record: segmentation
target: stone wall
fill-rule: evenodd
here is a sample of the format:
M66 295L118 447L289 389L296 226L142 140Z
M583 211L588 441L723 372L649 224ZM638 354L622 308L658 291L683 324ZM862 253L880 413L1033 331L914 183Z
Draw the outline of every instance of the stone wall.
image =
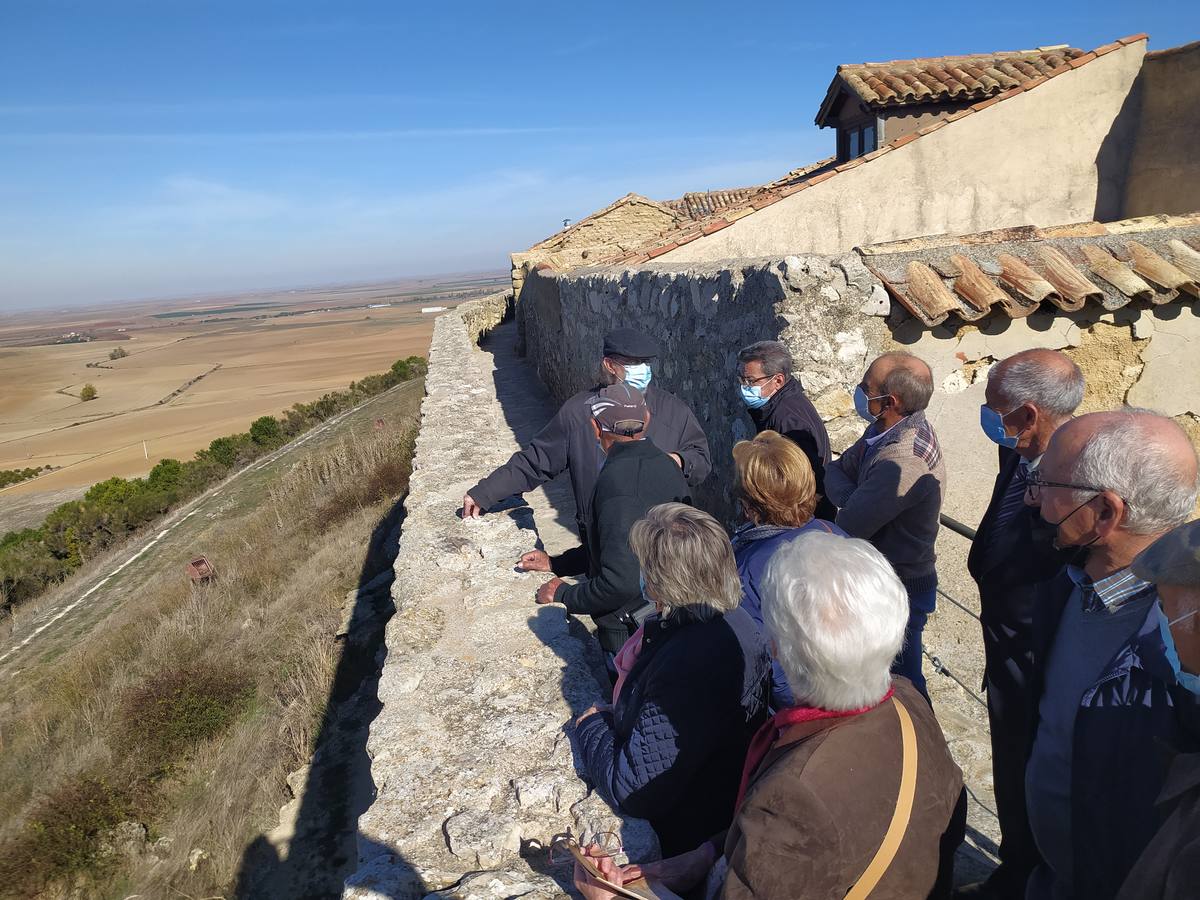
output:
M571 868L548 866L545 849L552 836L569 828L578 836L614 829L635 858L654 858L658 845L646 822L618 818L576 775L564 723L601 697L593 672L602 667L599 652L583 627L556 608L534 606L532 593L546 576L516 572L514 562L553 526L555 510L540 491L525 504L464 523L456 516L462 495L476 479L507 459L518 444L511 425L518 415L513 399L500 403L502 371L488 369L473 339L499 322L509 301L498 294L439 316L431 343L425 400L392 591L397 611L386 631L386 658L377 690L382 709L371 725L368 749L377 798L359 821L359 871L346 882L346 898L404 900L438 892L437 897L561 897ZM527 402L531 391L508 392ZM549 416L553 406L531 414Z
M1200 210L1200 89L1200 41L1184 46L1147 54L1137 86L1140 97L1139 125L1125 191L1125 216L1143 215L1149 212L1184 213Z
M757 339L780 339L792 350L802 384L827 423L835 451L847 447L864 426L853 410L851 394L869 360L886 349L906 348L926 359L934 368L936 391L928 411L946 450L949 478L946 512L974 525L985 509L995 471L995 449L979 430L978 415L989 365L1019 350L1037 346L1066 350L1078 361L1090 381L1085 410L1111 408L1126 402L1155 408L1178 419L1200 448L1200 370L1192 356L1200 345L1200 302L1185 297L1160 307L1132 305L1110 313L1095 305L1071 314L1051 307L1022 320L996 314L973 324L944 325L929 329L889 303L885 290L853 254L836 257L810 256L685 266L660 263L640 272L613 267L582 269L563 275L541 270L528 279L518 307L530 360L559 400L594 383L605 332L626 324L645 330L659 342L663 356L654 367L654 381L690 404L709 436L715 471L698 494L698 502L717 513L730 513L731 444L754 432L735 385L736 351Z
M566 276L543 270L530 274L518 305L527 351L541 378L559 401L596 383L605 332L629 324L654 336L662 353L653 370L655 382L689 403L709 436L715 471L697 493L696 501L712 511L730 512L730 456L733 443L754 432L735 384L737 349L759 339L781 339L794 352L802 383L828 424L835 448L841 450L858 436L862 424L853 411L850 389L859 382L866 360L885 346L889 334L881 316L891 307L885 291L866 270L856 253L834 258L811 256L681 268L661 266L637 272L611 267L577 270Z

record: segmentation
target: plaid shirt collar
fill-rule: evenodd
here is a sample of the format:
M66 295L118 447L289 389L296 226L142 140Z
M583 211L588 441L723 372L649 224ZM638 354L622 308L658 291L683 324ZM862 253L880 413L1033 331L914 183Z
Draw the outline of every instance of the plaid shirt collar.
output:
M1081 568L1073 565L1067 565L1067 573L1078 589L1084 612L1108 611L1113 612L1134 599L1138 599L1155 590L1155 585L1134 575L1131 569L1127 567L1097 581L1092 581Z

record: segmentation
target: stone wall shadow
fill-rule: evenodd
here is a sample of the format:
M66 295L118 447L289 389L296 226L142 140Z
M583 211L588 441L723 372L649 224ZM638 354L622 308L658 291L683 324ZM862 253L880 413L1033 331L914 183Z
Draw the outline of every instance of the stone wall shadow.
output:
M533 438L557 411L558 405L538 377L534 367L518 354L518 328L516 319L511 310L502 323L479 340L479 350L492 357L495 393L506 421L518 443L523 447ZM568 477L564 472L543 487L555 513L555 521L573 534L577 534L574 499Z
M404 498L399 499L374 528L364 554L351 614L338 639L342 646L322 718L317 729L309 777L302 796L286 858L262 835L245 849L233 896L242 900L341 898L343 880L357 870L361 850L372 842L358 833L357 822L376 796L366 747L370 724L383 707L378 698L379 677L386 651L385 627L395 609L391 598L392 568L398 552L399 529L404 519ZM421 886L415 880L399 897L412 897ZM379 852L400 856L392 848L380 847Z

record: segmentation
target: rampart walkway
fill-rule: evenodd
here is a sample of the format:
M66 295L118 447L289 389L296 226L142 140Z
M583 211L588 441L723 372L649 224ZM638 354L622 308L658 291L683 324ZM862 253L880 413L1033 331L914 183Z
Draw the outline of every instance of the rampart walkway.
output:
M620 829L630 856L636 860L655 845L645 822L621 822L576 777L562 723L597 699L598 654L581 624L567 619L560 607L536 607L532 595L543 576L515 572L514 561L540 538L552 553L573 543L573 507L568 486L561 480L526 496L526 502L467 523L455 517L463 494L481 476L503 461L553 414L555 406L531 366L515 355L513 324L498 325L504 302L491 298L440 317L435 331L415 467L393 590L398 612L388 627L387 656L378 692L384 708L372 726L369 747L378 797L360 822L360 871L347 882L346 896L356 898L415 898L440 889L446 897L561 896L570 870L550 868L543 846L555 832ZM944 602L926 632L928 649L942 657L963 684L927 671L936 708L971 789L969 842L960 853L958 880L975 880L988 868L997 836L990 792L986 716L964 687L976 688L981 663L977 622ZM946 590L977 605L965 573L965 540L947 532L940 543ZM478 348L473 338L493 328Z

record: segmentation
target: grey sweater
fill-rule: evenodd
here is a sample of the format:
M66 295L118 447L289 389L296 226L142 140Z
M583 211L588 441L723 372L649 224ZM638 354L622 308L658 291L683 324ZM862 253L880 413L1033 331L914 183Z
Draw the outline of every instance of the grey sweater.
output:
M889 560L910 593L932 590L937 584L934 549L947 476L938 440L923 411L914 412L895 425L873 446L868 446L866 438L874 435L871 428L839 458L826 466L825 488L830 499L840 508L835 521L851 536L868 540Z

